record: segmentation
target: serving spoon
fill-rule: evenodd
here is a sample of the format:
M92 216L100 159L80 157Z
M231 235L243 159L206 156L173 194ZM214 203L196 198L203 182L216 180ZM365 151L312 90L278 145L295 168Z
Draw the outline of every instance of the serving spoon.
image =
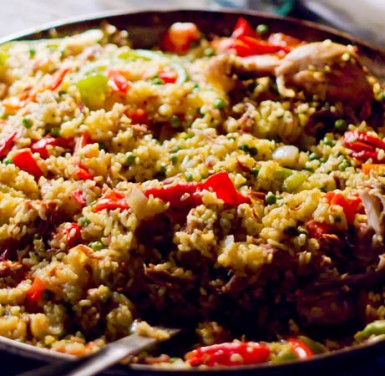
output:
M169 334L169 338L153 338L137 334L133 334L111 343L107 345L100 350L92 354L77 358L73 360L60 361L17 375L20 376L92 376L104 370L117 363L129 355L134 355L165 340L169 339L180 333L181 329L165 328L159 328Z

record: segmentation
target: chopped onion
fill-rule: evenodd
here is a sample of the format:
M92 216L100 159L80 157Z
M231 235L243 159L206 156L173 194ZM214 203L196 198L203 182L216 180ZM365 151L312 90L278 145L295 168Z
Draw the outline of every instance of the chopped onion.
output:
M293 145L284 145L286 146L281 146L276 149L273 153L273 159L279 163L283 166L288 167L295 167L298 161L299 155L299 148Z
M148 199L145 195L139 188L135 187L134 187L129 195L127 199L128 204L139 220L144 218L149 215L148 214Z
M359 192L368 220L368 225L373 228L377 235L383 235L384 231L384 226L381 220L381 203L379 199L367 190L363 190Z

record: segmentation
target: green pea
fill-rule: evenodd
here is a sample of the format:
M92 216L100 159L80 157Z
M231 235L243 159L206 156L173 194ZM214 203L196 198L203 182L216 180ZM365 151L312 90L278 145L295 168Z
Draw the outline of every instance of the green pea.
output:
M275 204L277 199L275 195L271 192L270 192L266 195L265 200L265 201L267 205L271 205Z
M136 158L137 158L132 152L128 152L127 154L126 152L126 159L125 164L128 166L134 165L136 162Z
M29 129L33 126L33 122L32 120L27 118L23 118L22 120L22 124L23 124L25 128Z
M351 166L351 164L349 160L345 159L339 164L338 169L341 171L345 171L346 169L347 168Z
M337 120L336 120L334 125L337 130L345 130L347 128L347 124L345 120L343 119L339 119Z
M258 24L256 28L256 32L261 35L268 33L269 29L269 27L265 24Z
M319 159L318 155L316 153L312 153L309 155L309 159L310 161L317 160Z
M91 248L95 251L98 251L104 248L103 243L99 241L95 241L95 242L90 243Z
M225 105L225 101L221 98L216 98L213 103L214 108L217 109L223 109Z

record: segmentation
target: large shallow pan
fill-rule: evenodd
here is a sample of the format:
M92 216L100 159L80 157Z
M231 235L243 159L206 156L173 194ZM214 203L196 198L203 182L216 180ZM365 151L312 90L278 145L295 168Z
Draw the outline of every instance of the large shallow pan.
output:
M135 47L150 48L157 43L170 24L179 21L188 21L196 23L201 30L208 35L213 34L225 35L230 33L240 14L253 24L266 23L272 32L283 32L307 41L314 41L328 39L345 44L352 44L357 46L364 63L374 75L385 81L385 51L370 45L354 37L331 28L308 22L287 18L281 18L253 11L237 11L170 10L168 11L143 11L124 13L107 13L93 17L88 17L67 22L48 25L38 30L30 30L4 38L0 38L0 44L8 41L49 38L54 30L60 35L68 35L91 28L96 28L107 22L123 30L127 30ZM174 370L158 369L153 367L136 365L129 369L117 366L108 373L114 376L132 374L144 376L145 375L207 375L237 374L248 375L323 375L327 372L332 375L360 375L365 373L373 375L382 374L381 369L385 368L385 341L342 350L329 354L321 355L309 360L280 365L260 365L253 367L234 367L226 369L210 370ZM49 362L62 359L70 359L69 355L55 353L5 338L0 336L0 375L10 375Z

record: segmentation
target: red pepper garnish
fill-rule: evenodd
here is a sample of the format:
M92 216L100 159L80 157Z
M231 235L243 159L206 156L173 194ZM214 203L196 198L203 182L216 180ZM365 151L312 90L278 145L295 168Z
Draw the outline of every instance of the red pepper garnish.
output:
M247 45L251 52L250 55L271 54L279 51L290 52L291 49L283 45L280 45L272 44L266 41L257 39L247 36L242 36L237 39L237 40L242 42Z
M227 343L217 344L209 346L201 347L186 354L185 357L191 366L197 366L201 365L212 366L233 366L258 364L266 362L270 355L270 351L269 347L261 343L255 342L229 342Z
M18 133L16 132L14 132L12 133L4 139L2 141L0 144L0 158L2 158L6 156L13 146L14 145L14 141Z
M82 191L80 190L76 190L72 192L71 195L78 205L79 204L81 206L85 206L86 204L86 199L85 199Z
M385 150L385 142L379 138L370 135L364 132L356 131L349 131L344 134L343 138L343 142L344 146L352 150L350 154L351 156L360 160L361 161L365 161L368 159L372 159L374 163L379 162L378 155L376 149L380 149Z
M120 209L124 210L129 208L129 206L127 202L127 199L125 195L119 192L112 190L108 190L110 191L105 192L102 196L96 203L93 207L93 212L98 212L105 209L109 210Z
M237 56L244 57L265 54L271 54L279 52L286 53L290 52L292 48L301 43L298 39L289 37L288 35L285 41L284 35L266 40L262 39L253 29L244 18L239 18L238 21L230 38L221 39L219 43L219 48L224 51L229 50L234 50Z
M328 223L322 222L318 222L313 219L307 221L305 225L306 228L309 233L310 238L321 239L322 235L327 234L332 232L332 228Z
M235 27L232 33L231 38L236 39L240 37L244 37L245 36L257 39L259 38L258 34L256 32L250 25L243 17L239 17Z
M80 161L75 166L74 173L79 179L84 180L91 180L93 179L93 175L89 172L88 167L85 165Z
M43 293L46 288L46 285L44 281L37 277L35 277L31 286L27 293L26 297L29 302L33 302L34 303L38 302L41 298Z
M93 141L89 133L85 132L79 136L78 135L75 139L75 143L74 154L78 154L85 146L92 143Z
M206 190L211 190L216 193L218 199L223 200L225 204L234 205L251 202L249 198L244 196L236 190L227 172L223 171L213 175L203 182L185 182L146 189L144 193L147 197L151 195L164 201L169 202L173 205L188 204L198 205L202 203L201 191ZM186 195L186 194L191 195L182 201L182 197Z
M346 198L342 193L328 192L325 196L329 204L338 205L342 207L348 223L353 224L356 214L360 211L360 207L362 203L361 199L357 193Z
M47 148L49 145L54 146L58 143L57 142L56 138L47 136L43 138L31 145L31 149L35 154L35 152L40 154L41 158L45 159L49 157L49 154Z
M35 177L35 179L39 179L43 174L39 166L34 158L30 149L22 149L15 152L12 157L12 160L17 167L27 172Z
M293 351L300 360L308 359L309 358L313 356L313 353L311 349L302 341L296 338L291 338L286 341L291 344Z
M50 87L50 90L53 91L55 90L60 86L70 69L68 68L66 68L61 70L56 73L53 81Z
M148 122L148 116L144 109L138 108L138 109L130 111L127 112L127 116L131 119L132 124L147 124Z
M178 75L175 71L169 70L161 70L163 71L159 71L157 75L164 83L174 83L177 81Z
M130 86L128 81L124 75L123 75L119 72L115 70L110 70L108 73L108 77L113 83L116 87L119 92L123 94L126 94Z
M74 246L80 242L81 240L81 231L80 226L76 223L72 222L74 223L66 223L63 229L63 234L67 243L67 244L70 248Z

